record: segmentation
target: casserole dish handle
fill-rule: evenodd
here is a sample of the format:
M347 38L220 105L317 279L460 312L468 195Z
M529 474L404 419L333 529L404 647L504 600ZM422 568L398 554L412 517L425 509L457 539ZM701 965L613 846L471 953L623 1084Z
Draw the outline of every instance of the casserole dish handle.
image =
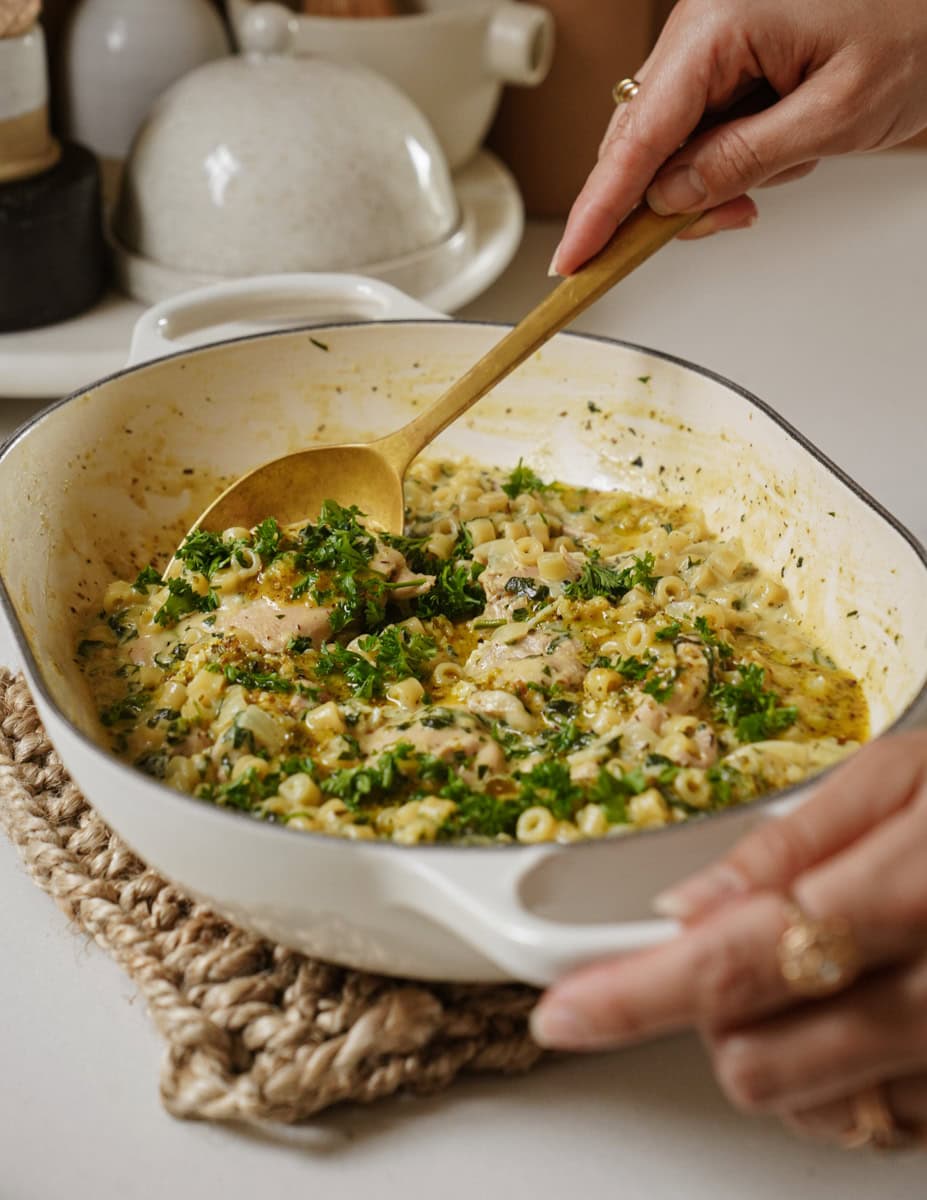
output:
M134 329L128 363L130 367L203 345L290 327L365 321L384 321L402 319L444 320L448 318L382 281L361 276L335 273L326 274L297 273L251 277L207 286L166 299L143 313Z
M519 851L515 865L492 852L465 860L458 854L437 864L431 857L408 864L419 887L408 888L408 876L399 903L411 901L421 911L484 954L509 976L537 986L546 986L565 973L597 959L634 951L668 940L680 930L676 921L648 919L601 923L565 922L532 912L524 901L524 886L539 867L563 851L557 848L541 847Z

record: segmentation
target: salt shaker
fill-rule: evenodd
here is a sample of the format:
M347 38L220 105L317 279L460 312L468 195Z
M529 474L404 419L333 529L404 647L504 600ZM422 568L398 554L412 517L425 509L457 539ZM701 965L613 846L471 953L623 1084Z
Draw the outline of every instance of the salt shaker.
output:
M80 0L65 28L61 46L60 89L66 133L95 152L101 161L106 199L115 196L122 165L135 134L157 97L172 83L199 65L230 53L229 37L218 11L208 0Z

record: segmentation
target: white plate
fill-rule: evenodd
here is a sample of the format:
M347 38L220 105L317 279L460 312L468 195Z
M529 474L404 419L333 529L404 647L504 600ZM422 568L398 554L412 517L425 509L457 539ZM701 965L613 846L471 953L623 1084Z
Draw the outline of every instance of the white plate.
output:
M38 330L0 335L0 398L53 399L121 369L125 365L133 328L144 307L112 290L94 309L78 318ZM524 225L524 207L516 184L508 169L491 152L483 151L453 176L464 221L472 222L473 234L470 251L462 268L444 283L414 297L438 311L451 312L463 307L491 286L508 265L518 248Z

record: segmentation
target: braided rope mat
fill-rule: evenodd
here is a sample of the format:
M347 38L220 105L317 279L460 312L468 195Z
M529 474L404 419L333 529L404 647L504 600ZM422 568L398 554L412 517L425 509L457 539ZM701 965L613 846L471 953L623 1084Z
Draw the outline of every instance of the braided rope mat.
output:
M0 669L0 818L35 882L53 897L78 928L90 936L123 967L137 985L167 1046L160 1079L162 1103L175 1117L248 1122L296 1122L341 1101L369 1102L405 1090L422 1093L445 1089L460 1072L521 1072L534 1065L541 1053L527 1034L526 1018L535 994L522 986L422 985L348 970L308 958L234 927L147 868L104 824L71 781L47 738L23 679Z

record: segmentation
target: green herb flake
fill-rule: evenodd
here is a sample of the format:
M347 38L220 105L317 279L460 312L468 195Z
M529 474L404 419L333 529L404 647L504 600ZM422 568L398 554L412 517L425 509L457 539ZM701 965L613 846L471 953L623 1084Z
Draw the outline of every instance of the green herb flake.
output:
M149 564L142 570L138 574L133 584L133 589L146 596L150 588L162 586L162 576L153 566Z
M180 578L172 578L168 583L169 597L154 615L155 623L165 627L176 624L182 617L195 612L210 612L216 609L219 603L217 593L211 589L204 595L200 595L194 591L189 582Z
M150 692L133 692L116 701L100 712L101 723L108 728L134 719L150 704L152 698Z
M421 618L430 618L442 615L453 621L472 618L482 613L486 605L486 594L478 580L484 568L480 563L457 563L450 561L441 565L432 587L415 601L415 613Z
M643 686L643 691L653 697L658 703L662 703L669 698L674 688L678 672L673 671L653 675Z
M721 641L704 616L697 616L694 625L704 645L714 650L722 661L729 661L733 656L733 649L728 643Z
M631 565L623 568L615 568L602 563L597 552L592 552L584 564L579 578L567 584L564 589L564 595L571 599L588 600L596 596L603 596L615 603L637 585L652 593L660 577L653 575L655 563L653 555L648 552L640 557L635 557Z
M196 529L187 535L175 556L183 563L186 570L204 575L209 580L219 571L228 568L234 560L243 566L247 563L243 553L245 543L238 540L226 542L220 534L200 529Z
M226 665L223 670L225 677L229 684L241 686L249 690L257 690L272 693L293 693L297 686L295 681L285 678L276 672L264 670L261 662L250 662L243 665Z
M784 706L774 692L765 688L765 669L753 664L741 664L736 668L738 681L716 683L710 692L715 718L732 727L739 741L745 743L768 739L790 727L797 720L798 712L796 706Z
M550 486L542 481L534 471L524 465L523 461L520 457L517 465L511 472L507 481L502 484L502 489L510 499L515 499L518 495L528 492L538 493L549 490Z
M506 593L528 599L536 602L540 602L548 599L551 591L547 585L534 578L519 576L515 576L508 579L504 586Z
M254 529L252 539L252 546L254 551L261 559L265 566L271 562L278 553L283 535L279 525L275 518L269 516Z

